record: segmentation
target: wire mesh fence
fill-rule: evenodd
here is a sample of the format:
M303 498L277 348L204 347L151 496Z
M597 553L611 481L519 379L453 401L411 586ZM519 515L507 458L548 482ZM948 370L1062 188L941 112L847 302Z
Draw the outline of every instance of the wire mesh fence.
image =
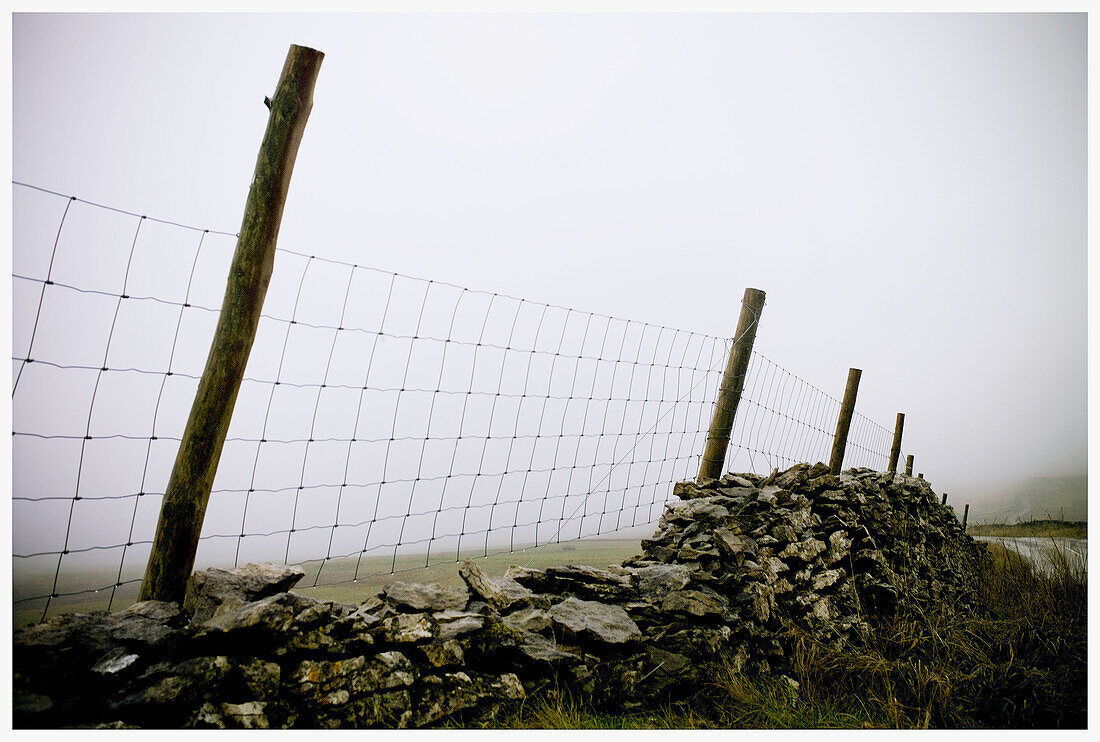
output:
M695 476L731 340L476 290L281 248L215 480L198 549L198 566L225 566L263 560L310 565L307 585L353 582L372 574L603 534L655 521L675 482ZM216 323L236 235L150 218L16 182L14 190L13 309L13 540L15 603L48 614L78 607L113 607L133 599L147 561L160 505ZM839 401L760 354L753 352L726 459L728 471L757 471L828 459ZM892 433L857 414L849 438L847 465L885 469Z

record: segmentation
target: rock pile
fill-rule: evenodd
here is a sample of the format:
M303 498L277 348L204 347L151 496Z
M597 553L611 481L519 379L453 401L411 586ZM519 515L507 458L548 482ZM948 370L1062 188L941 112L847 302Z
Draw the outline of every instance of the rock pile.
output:
M715 481L678 483L654 536L642 541L642 554L605 570L571 565L538 570L511 567L501 579L489 578L471 561L458 570L466 588L395 583L360 606L321 601L286 591L304 574L295 568L260 565L196 573L182 606L147 601L115 614L66 615L16 632L14 647L14 724L18 727L65 726L255 728L292 727L418 727L490 719L506 704L556 682L609 706L632 707L696 688L711 662L724 661L743 673L782 672L797 629L829 642L856 641L869 623L906 605L969 608L974 570L983 554L924 480L855 468L833 477L824 465L801 465L768 476L732 474Z

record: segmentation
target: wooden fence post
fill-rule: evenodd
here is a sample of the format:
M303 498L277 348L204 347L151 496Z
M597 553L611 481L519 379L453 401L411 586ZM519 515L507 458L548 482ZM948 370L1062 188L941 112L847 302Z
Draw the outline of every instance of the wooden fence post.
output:
M894 435L889 460L888 472L892 474L897 472L897 466L900 454L905 415L899 411L896 417L896 421Z
M923 473L918 473L917 478L923 480Z
M946 505L948 497L948 493L944 492L942 496L942 498L941 505Z
M907 455L906 462L905 476L912 476L913 465L914 461L914 455Z
M964 512L962 522L962 527L965 532L967 523L969 507L969 503L964 506Z
M723 472L726 452L736 412L742 392L758 325L765 299L765 292L752 288L745 288L736 333L728 358L711 422L698 476L699 480L719 478Z
M155 538L138 600L181 602L194 563L207 504L273 268L275 248L292 171L313 101L313 93L324 53L291 44L273 97L264 101L271 111L248 194L241 230L229 272L223 304L206 363L162 503Z
M830 473L837 476L841 471L851 420L854 413L857 394L861 373L860 369L850 368L840 414L838 418L830 460Z

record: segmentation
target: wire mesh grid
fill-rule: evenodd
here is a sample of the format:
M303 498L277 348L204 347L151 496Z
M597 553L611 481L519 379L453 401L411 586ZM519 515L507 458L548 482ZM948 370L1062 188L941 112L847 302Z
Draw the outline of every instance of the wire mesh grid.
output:
M841 407L840 401L765 356L754 351L751 356L725 459L727 470L762 472L775 468L784 469L801 462L828 462L835 435L835 430ZM886 471L894 433L857 412L853 416L846 443L844 468L863 467Z
M730 340L427 280L281 248L212 491L196 564L224 566L264 560L309 565L307 585L353 582L366 576L607 533L656 520L674 482L696 475ZM160 504L215 326L236 235L149 218L16 182L13 263L13 540L15 603L42 609L42 617L75 607L111 607L134 598L149 554ZM827 457L839 402L758 353L753 353L730 443L727 470L756 471ZM857 414L850 439L848 464L884 467L890 434Z

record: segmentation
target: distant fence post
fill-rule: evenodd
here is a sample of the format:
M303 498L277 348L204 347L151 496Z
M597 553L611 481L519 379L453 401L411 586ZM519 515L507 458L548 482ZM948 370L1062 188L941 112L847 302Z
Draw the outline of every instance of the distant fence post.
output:
M854 412L859 383L861 375L861 369L850 368L840 414L838 418L830 460L830 471L833 475L837 475L841 472L849 429Z
M727 449L736 412L742 392L758 325L765 299L765 292L752 288L745 288L736 333L728 358L711 422L698 476L700 480L719 478L722 474Z
M896 421L894 435L889 460L888 472L892 474L897 472L897 466L900 454L905 415L904 413L899 412L896 417Z
M948 493L944 492L942 496L941 506L942 505L946 505L948 497Z
M914 461L914 455L907 455L906 462L905 476L912 476L912 473Z
M313 101L313 92L324 53L291 44L274 94L265 102L271 111L246 202L242 226L229 272L225 295L214 337L162 503L155 538L138 600L182 601L188 577L193 569L206 508L273 268L275 248L291 174Z
M917 478L922 480L924 479L923 474L924 473L918 473Z
M966 527L967 523L969 507L969 503L964 506L964 512L962 522L962 527L964 531Z

